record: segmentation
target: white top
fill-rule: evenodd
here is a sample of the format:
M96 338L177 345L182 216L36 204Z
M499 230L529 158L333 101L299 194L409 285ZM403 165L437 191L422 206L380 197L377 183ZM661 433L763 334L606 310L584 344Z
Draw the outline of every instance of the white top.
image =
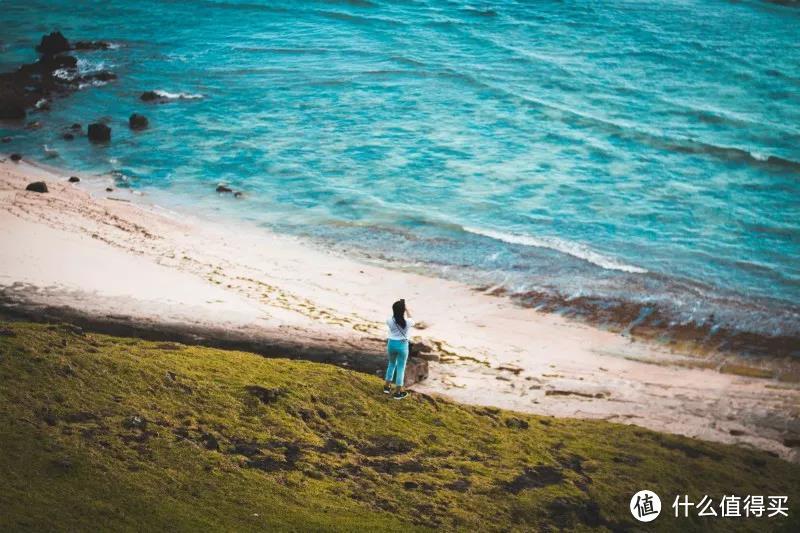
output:
M404 329L399 326L395 321L393 317L389 317L386 321L389 331L388 340L396 340L405 341L409 340L410 330L415 324L414 320L410 318L406 318L406 328Z

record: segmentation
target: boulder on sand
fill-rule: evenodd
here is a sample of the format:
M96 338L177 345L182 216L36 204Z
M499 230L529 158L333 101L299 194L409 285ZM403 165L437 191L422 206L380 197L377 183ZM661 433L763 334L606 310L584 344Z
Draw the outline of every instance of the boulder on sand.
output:
M26 190L35 192L40 193L47 193L48 189L46 183L42 181L34 182L27 185Z
M111 128L104 124L100 123L93 123L88 126L87 134L90 141L95 142L109 142L111 139Z
M36 48L37 51L43 55L47 56L54 55L64 52L69 51L71 47L68 41L60 31L54 31L48 35L44 35L41 39L40 43Z
M408 360L405 371L404 380L404 386L409 386L428 378L428 361L415 357L409 357Z
M19 162L22 158L22 157L20 154L16 153L12 153L10 156L11 161L15 162Z
M75 183L80 182L80 178L76 176L70 176L68 180L71 183Z
M133 113L129 118L129 125L130 129L135 130L143 130L147 128L149 124L148 119L144 116L137 113Z

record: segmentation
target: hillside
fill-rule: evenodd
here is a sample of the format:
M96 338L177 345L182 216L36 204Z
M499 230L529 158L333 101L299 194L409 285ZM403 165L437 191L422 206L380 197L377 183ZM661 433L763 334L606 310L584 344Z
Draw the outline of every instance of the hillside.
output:
M731 530L799 529L800 467L756 451L698 441L605 422L529 416L488 408L475 408L420 394L398 403L382 395L380 379L328 365L284 359L266 359L252 354L86 333L72 326L0 322L0 531L35 530L349 530L392 531L437 528L449 530L622 529L637 527L628 510L630 496L645 487L659 492L665 509L647 529L664 530L705 528ZM671 503L677 493L718 498L725 494L789 495L790 518L730 519L672 518Z

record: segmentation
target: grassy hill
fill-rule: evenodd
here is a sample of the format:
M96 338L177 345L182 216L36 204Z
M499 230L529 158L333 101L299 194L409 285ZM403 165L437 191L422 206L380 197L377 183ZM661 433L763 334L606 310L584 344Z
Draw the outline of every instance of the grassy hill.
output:
M252 354L84 333L73 326L0 322L0 530L353 530L388 531L434 529L457 530L637 529L627 507L632 493L647 487L660 494L665 509L647 529L798 530L800 507L800 468L763 453L656 433L632 426L517 414L489 408L471 407L418 394L398 403L384 397L379 379L332 366L256 356ZM693 496L735 494L789 495L790 519L673 519L670 504L678 493Z

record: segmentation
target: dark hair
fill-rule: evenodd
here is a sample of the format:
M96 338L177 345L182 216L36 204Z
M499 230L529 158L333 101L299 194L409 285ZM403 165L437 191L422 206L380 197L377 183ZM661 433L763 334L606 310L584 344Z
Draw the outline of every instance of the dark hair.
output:
M406 321L404 317L406 308L404 299L401 299L393 303L392 307L393 315L395 321L397 325L404 329L406 328Z

